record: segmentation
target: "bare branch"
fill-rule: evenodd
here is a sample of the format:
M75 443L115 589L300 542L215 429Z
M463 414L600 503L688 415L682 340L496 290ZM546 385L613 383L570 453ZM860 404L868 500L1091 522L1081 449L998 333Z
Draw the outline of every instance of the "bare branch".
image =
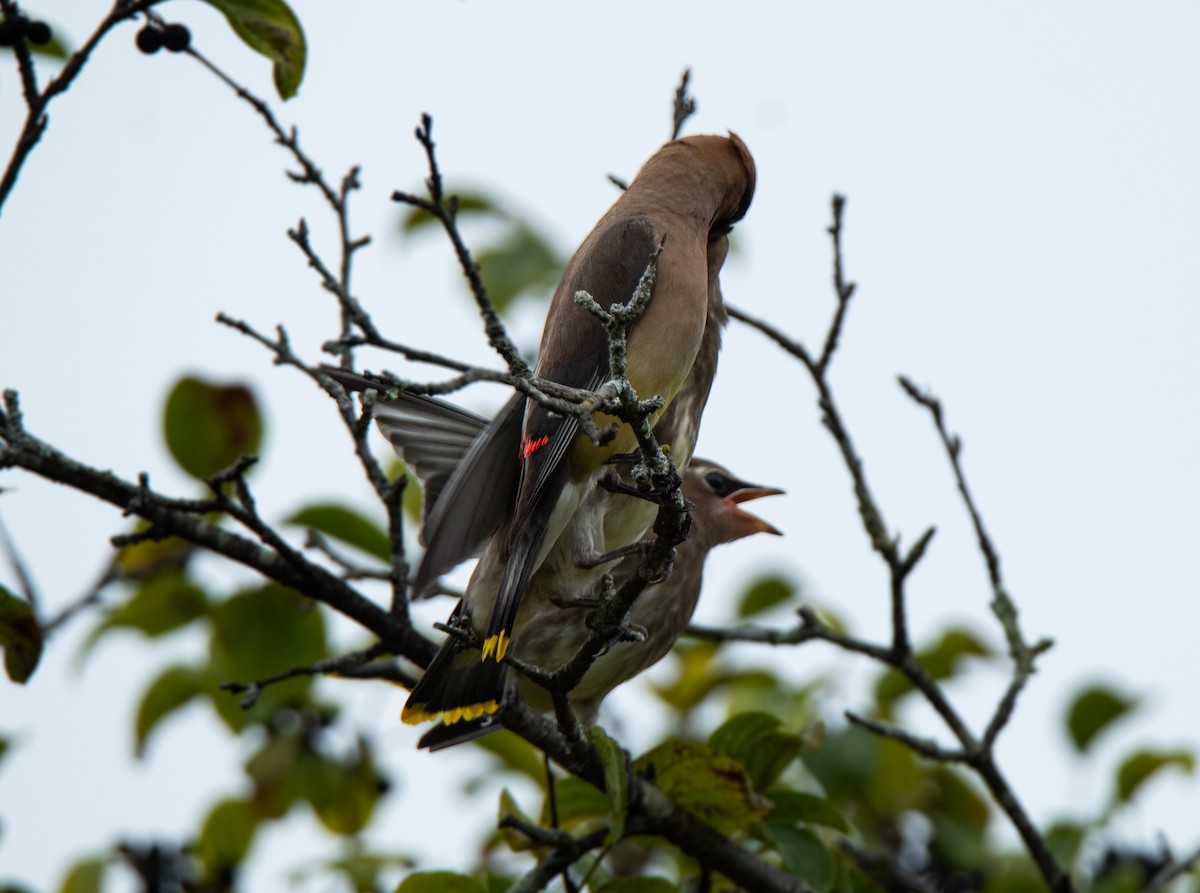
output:
M22 594L36 617L40 601L37 588L30 573L9 534L6 526L0 519L0 547L8 561L21 587Z
M516 377L527 378L533 373L511 340L490 299L480 276L479 269L457 227L457 196L445 197L442 177L436 159L435 144L432 138L432 117L425 113L414 134L426 152L429 170L426 183L429 194L429 200L396 190L392 200L423 209L434 216L442 225L451 242L463 273L467 280L485 326L485 330L490 344L504 360L510 371Z
M853 724L866 729L879 736L892 739L900 742L915 752L932 760L940 762L965 763L970 761L970 755L960 749L950 749L943 747L932 739L916 736L896 726L863 717L851 711L845 711L845 717Z
M321 660L306 666L296 667L276 673L254 682L244 683L228 681L221 684L220 689L235 694L243 694L238 706L244 709L250 709L255 705L261 692L272 685L301 676L324 675L346 675L369 664L377 658L390 652L382 645L378 644L367 649Z
M114 0L113 5L84 44L69 57L57 75L49 80L42 90L38 92L33 60L23 41L18 41L14 49L18 62L27 110L26 118L0 182L0 210L13 188L24 164L43 134L50 121L45 111L54 98L68 89L79 74L102 39L118 24L155 5L160 0ZM7 18L16 15L16 4L11 0L0 0L0 9Z
M1149 881L1144 888L1143 893L1162 893L1172 882L1186 874L1200 868L1200 847L1198 847L1187 856L1180 860L1170 859Z
M960 442L945 430L940 403L902 378L901 384L911 397L930 411L950 458L958 486L971 516L992 583L992 608L1005 630L1015 667L1012 681L981 740L977 739L941 689L916 658L909 637L905 586L908 577L923 556L935 532L931 526L902 557L898 536L891 535L867 482L862 463L834 401L827 373L842 333L855 286L846 280L842 256L842 225L845 200L836 194L832 201L833 221L828 230L833 242L833 275L836 303L835 314L826 333L820 358L815 360L803 345L766 323L731 308L730 315L761 331L803 364L816 386L823 422L837 444L850 475L863 524L872 546L889 569L893 643L885 649L845 637L835 638L803 623L797 630L779 632L698 630L706 638L753 639L777 644L784 641L822 638L850 651L867 654L902 673L925 698L958 741L961 748L952 751L898 729L854 716L851 720L875 732L899 740L933 760L967 763L976 771L1017 830L1050 889L1059 893L1073 889L1069 875L1061 868L996 764L993 746L1033 668L1034 658L1051 645L1047 640L1027 646L1018 628L1016 607L1005 591L1000 575L998 555L986 533L959 464Z
M270 531L262 531L270 547L261 546L204 518L213 501L176 500L156 493L145 482L135 485L107 471L101 471L70 458L28 432L23 425L16 391L4 392L5 412L0 418L0 468L16 467L90 495L148 521L157 539L175 535L251 569L272 580L323 603L375 633L393 653L403 654L423 666L432 657L435 647L403 619L379 608L347 583L305 559ZM262 522L243 506L237 507L253 529Z

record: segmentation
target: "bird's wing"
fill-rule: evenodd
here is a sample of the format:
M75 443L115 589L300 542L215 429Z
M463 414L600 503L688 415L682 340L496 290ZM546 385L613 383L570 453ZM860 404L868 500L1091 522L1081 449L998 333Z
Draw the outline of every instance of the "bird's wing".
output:
M491 422L474 414L434 398L400 392L386 382L331 367L321 369L349 390L374 389L393 396L377 404L375 413L378 426L404 461L412 468L425 486L425 515L419 539L427 548L414 580L414 592L419 596L427 593L437 578L477 554L486 540L510 518L518 486L523 398L519 394L510 399Z
M434 509L445 486L475 441L488 425L488 420L435 398L401 393L396 399L383 401L376 405L374 416L379 428L408 467L412 469L423 484L426 516Z
M518 461L524 398L518 393L507 402L495 418L474 439L442 487L432 508L427 511L422 532L426 551L414 580L414 592L419 596L427 592L438 577L478 553L485 541L511 517L519 480Z
M543 338L538 370L540 377L564 384L594 390L610 377L609 341L600 323L574 302L574 294L585 288L602 307L631 299L657 243L652 223L642 215L615 221L589 236L569 266L555 296ZM508 539L508 559L489 625L483 655L502 659L525 587L536 568L546 535L556 538L563 531L547 529L568 482L566 458L578 439L578 419L559 416L533 402L526 411L524 431L520 447L520 483Z

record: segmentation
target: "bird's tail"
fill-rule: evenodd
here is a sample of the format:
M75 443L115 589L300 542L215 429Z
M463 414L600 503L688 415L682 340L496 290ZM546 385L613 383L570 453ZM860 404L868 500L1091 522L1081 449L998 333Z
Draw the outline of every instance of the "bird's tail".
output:
M504 728L503 724L497 716L485 715L472 720L464 720L450 725L439 723L422 736L417 745L421 748L426 748L433 752L473 740Z
M461 721L473 721L497 713L503 701L505 688L505 666L495 661L482 661L479 649L466 647L452 637L447 639L411 693L401 715L402 722L416 724L440 718L449 727Z

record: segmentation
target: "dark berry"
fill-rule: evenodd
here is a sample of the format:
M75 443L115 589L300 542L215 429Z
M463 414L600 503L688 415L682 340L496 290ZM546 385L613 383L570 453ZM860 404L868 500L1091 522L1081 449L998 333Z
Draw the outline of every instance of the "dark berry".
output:
M29 25L27 31L27 39L32 43L36 45L44 45L50 42L52 35L51 29L45 21L32 21Z
M140 51L146 54L153 54L159 51L163 45L163 36L161 31L151 26L147 25L140 30L136 36L136 44Z
M15 44L28 32L29 20L22 16L18 15L10 19L0 20L0 46L11 46Z
M163 44L168 51L177 53L186 50L190 45L190 31L186 26L176 23L166 25L163 31L162 40Z

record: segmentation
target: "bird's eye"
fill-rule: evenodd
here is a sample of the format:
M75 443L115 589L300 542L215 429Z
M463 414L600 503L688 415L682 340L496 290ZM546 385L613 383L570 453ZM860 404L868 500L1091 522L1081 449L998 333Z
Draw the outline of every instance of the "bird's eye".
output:
M719 472L712 471L705 475L705 480L712 489L719 494L728 486L729 481L727 477Z

